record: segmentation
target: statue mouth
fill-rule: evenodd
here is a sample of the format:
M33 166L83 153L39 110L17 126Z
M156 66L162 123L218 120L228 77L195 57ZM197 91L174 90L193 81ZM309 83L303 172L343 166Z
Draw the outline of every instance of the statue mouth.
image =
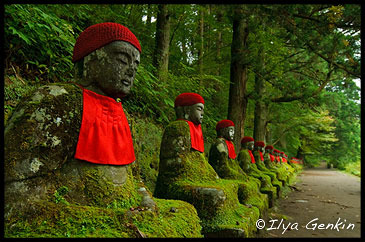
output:
M131 86L131 81L126 80L122 80L122 83L123 85L128 87Z

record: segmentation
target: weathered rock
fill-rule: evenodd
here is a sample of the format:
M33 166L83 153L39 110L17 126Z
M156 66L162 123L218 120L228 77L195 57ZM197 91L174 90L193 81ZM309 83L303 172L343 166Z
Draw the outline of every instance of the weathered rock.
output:
M271 182L271 178L267 175L263 174L260 170L258 170L255 164L251 163L251 159L247 149L246 148L242 148L237 157L237 160L242 170L250 176L260 179L261 184L260 191L265 194L269 195L269 207L272 207L274 204L274 202L277 197L277 192L276 187L273 186Z
M242 204L251 204L258 208L259 214L263 215L268 207L268 196L260 192L260 183L256 178L248 176L241 168L236 160L228 158L228 149L226 144L224 138L217 138L211 146L209 154L209 162L220 177L226 179L230 179L235 180L238 185L239 183L239 188L238 192L239 200Z
M239 185L233 180L220 179L214 169L209 164L203 153L191 149L189 125L184 121L179 120L170 123L165 129L161 145L159 171L154 195L161 198L176 199L186 201L194 205L202 222L202 234L207 234L211 232L234 228L244 232L244 237L252 236L256 229L254 224L258 218L258 214L254 210L258 208L251 209L239 203L238 194ZM237 220L240 224L236 225Z
M140 179L137 161L129 165L123 166L101 165L79 160L73 158L75 153L82 116L82 89L75 84L51 84L37 89L18 105L12 116L8 121L5 130L5 193L4 220L6 237L24 236L29 237L81 237L95 236L108 237L136 237L143 233L148 237L161 236L167 236L163 230L168 231L174 237L201 237L198 216L190 204L177 201L154 200ZM181 213L176 214L173 226L160 221L160 217L171 216L164 204L176 203ZM132 207L148 207L151 211L143 211L139 214L127 218L127 212ZM127 228L126 224L132 218L141 233L136 234L135 230ZM181 216L187 216L191 218L192 224L187 223ZM181 231L182 227L189 232ZM92 226L95 230L88 231ZM137 190L142 188L142 194Z
M277 179L277 177L276 173L273 172L266 168L264 161L261 161L261 156L260 156L258 151L254 151L253 154L255 158L256 164L257 169L261 171L262 173L267 175L270 176L272 184L272 185L276 187L277 191L277 197L280 197L282 192L282 186L283 186L282 182Z

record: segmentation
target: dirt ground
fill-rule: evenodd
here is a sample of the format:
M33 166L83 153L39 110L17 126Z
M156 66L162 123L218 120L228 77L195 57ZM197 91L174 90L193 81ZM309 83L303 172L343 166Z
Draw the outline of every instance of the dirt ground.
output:
M325 162L320 167L305 169L297 178L297 182L295 186L298 190L294 189L284 197L278 200L278 208L277 213L286 215L287 220L279 218L268 218L264 220L265 224L264 228L260 230L261 237L265 238L286 237L304 237L308 238L321 237L361 237L361 209L360 205L361 193L361 187L360 178L355 176L343 173L334 169L327 169ZM263 226L262 220L259 226Z

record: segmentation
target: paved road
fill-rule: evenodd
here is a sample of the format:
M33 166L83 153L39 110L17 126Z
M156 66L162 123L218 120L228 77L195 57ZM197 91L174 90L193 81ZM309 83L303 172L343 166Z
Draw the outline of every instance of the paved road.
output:
M321 164L321 166L316 168L306 169L299 175L297 184L295 185L299 190L295 190L289 193L287 198L281 198L279 201L279 213L287 216L289 218L281 223L281 219L274 220L266 219L266 229L270 229L262 233L264 238L281 237L304 237L308 238L315 237L360 237L361 233L361 210L360 206L361 192L361 187L360 178L340 172L334 169L327 169L325 164Z

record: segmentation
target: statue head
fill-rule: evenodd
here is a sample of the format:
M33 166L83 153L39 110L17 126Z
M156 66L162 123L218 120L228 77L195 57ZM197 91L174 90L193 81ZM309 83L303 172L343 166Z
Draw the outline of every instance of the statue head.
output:
M128 95L131 90L140 60L141 47L138 40L132 32L124 26L116 23L99 23L91 26L84 30L78 38L74 47L73 56L72 60L75 64L76 77L81 85L86 88L99 94L115 98L122 98Z
M229 141L233 141L234 137L234 123L230 120L222 120L218 122L216 126L217 135L218 137L222 137L227 140Z
M273 149L274 149L272 145L266 145L265 149L265 153L266 152L270 154L273 155Z
M245 149L253 150L254 148L254 139L252 137L246 136L242 138L241 141L241 147Z
M174 106L177 119L184 119L192 122L197 125L202 123L204 112L204 100L199 94L193 93L183 93L179 95L178 95L176 99L175 100Z
M264 152L265 143L262 141L256 141L254 144L254 149L258 151Z

